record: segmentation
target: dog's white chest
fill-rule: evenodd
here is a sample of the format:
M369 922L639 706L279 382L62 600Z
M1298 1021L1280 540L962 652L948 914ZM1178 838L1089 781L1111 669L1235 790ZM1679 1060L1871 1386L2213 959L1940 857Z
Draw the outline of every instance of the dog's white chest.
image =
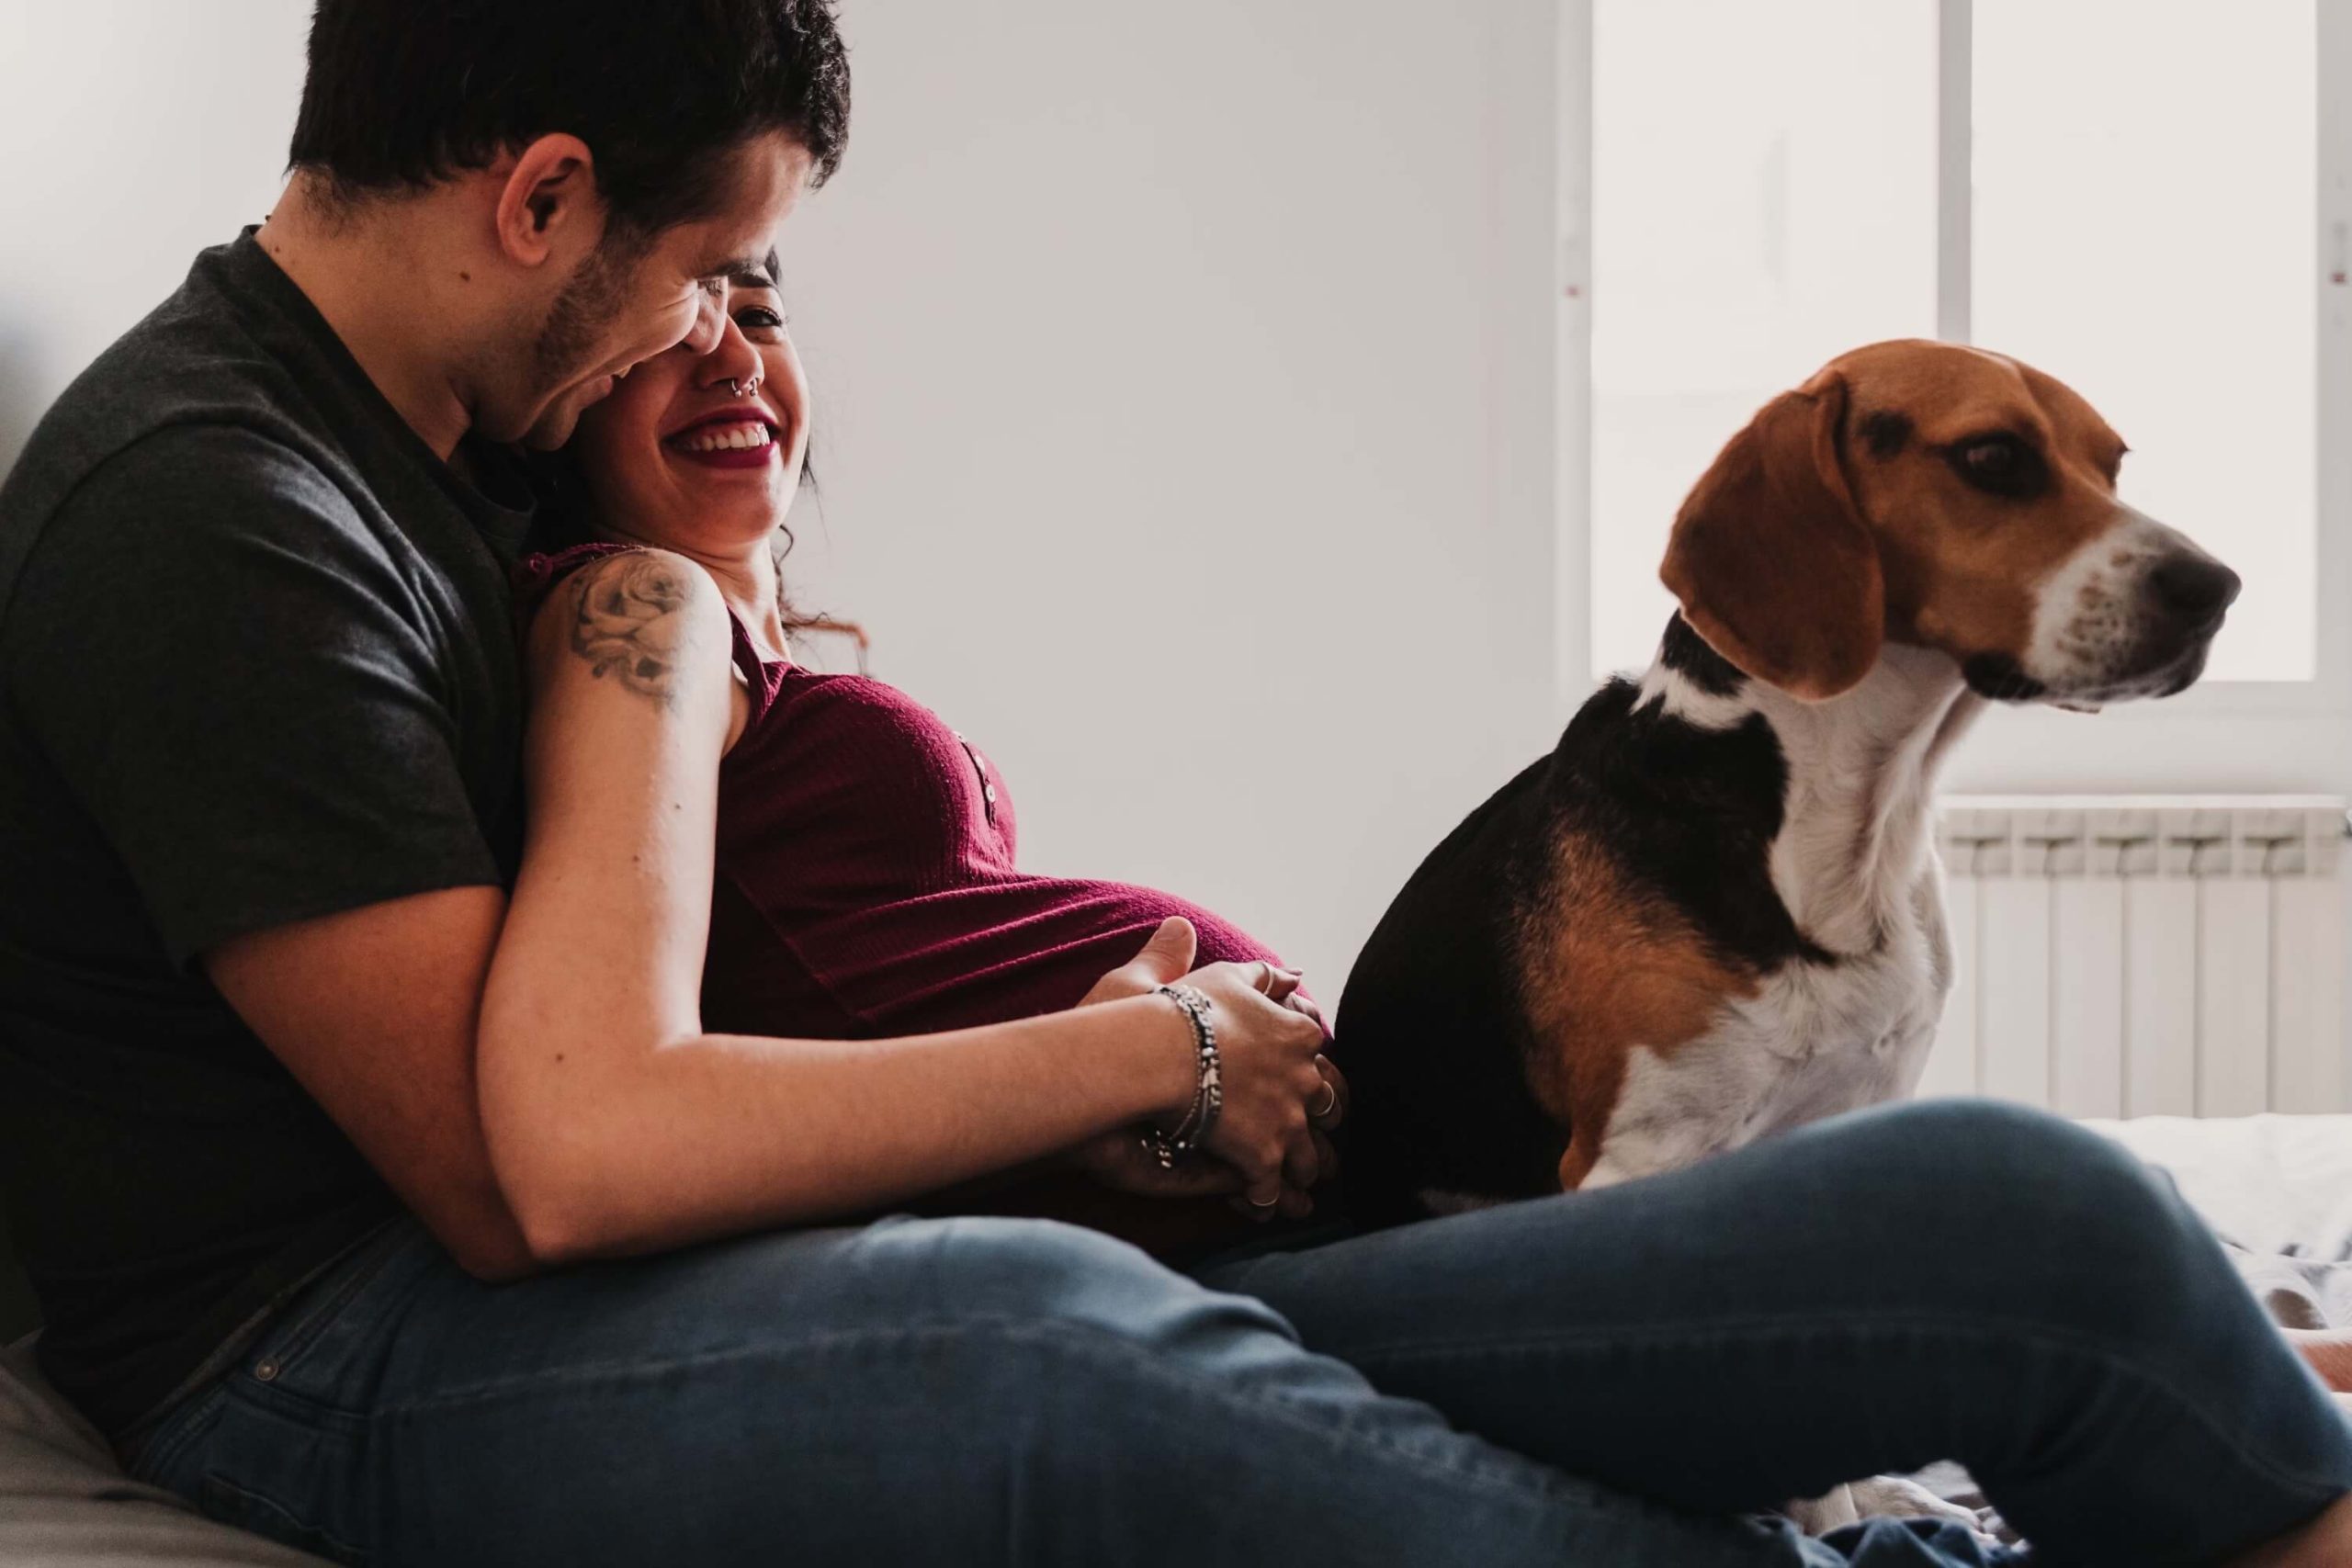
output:
M1951 958L1936 872L1929 864L1909 896L1894 902L1881 942L1866 953L1829 963L1793 962L1770 977L1755 996L1729 1002L1707 1034L1665 1052L1638 1045L1629 1053L1623 1085L1586 1189L1677 1168L1805 1122L1907 1095L1923 1071L1949 984Z

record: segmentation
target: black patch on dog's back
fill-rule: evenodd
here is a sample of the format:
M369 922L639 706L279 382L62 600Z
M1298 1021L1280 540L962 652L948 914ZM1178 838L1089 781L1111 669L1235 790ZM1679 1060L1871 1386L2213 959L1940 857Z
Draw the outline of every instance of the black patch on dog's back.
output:
M1553 1190L1567 1137L1545 1115L1528 1089L1506 885L1518 846L1535 833L1550 756L1533 761L1468 816L1425 858L1386 910L1356 959L1334 1017L1333 1058L1350 1079L1351 1112L1334 1136L1342 1157L1342 1201L1351 1218L1382 1225L1421 1215L1424 1188L1500 1196L1528 1196Z
M1574 831L1605 851L1623 871L1625 886L1658 897L1690 922L1710 948L1737 967L1767 973L1794 959L1827 963L1831 956L1799 932L1770 879L1769 852L1784 822L1788 769L1777 737L1759 713L1725 730L1703 728L1663 713L1656 704L1637 710L1638 688L1622 680L1602 688L1573 719L1555 753L1546 792L1547 830L1521 847L1526 862L1517 880L1523 888L1543 882L1559 835Z
M1639 687L1623 679L1605 685L1574 716L1553 752L1530 765L1470 815L1426 858L1385 912L1354 964L1335 1018L1334 1055L1353 1089L1351 1115L1341 1130L1346 1203L1356 1219L1379 1224L1419 1214L1425 1188L1507 1199L1554 1192L1567 1135L1537 1104L1526 1077L1532 1041L1521 1005L1521 932L1555 905L1562 835L1574 833L1614 860L1626 887L1679 913L1731 966L1763 975L1792 961L1833 961L1797 930L1771 883L1768 853L1784 821L1787 769L1777 738L1760 714L1728 730L1706 730L1649 706L1636 712ZM1710 660L1720 660L1686 626L1681 634Z

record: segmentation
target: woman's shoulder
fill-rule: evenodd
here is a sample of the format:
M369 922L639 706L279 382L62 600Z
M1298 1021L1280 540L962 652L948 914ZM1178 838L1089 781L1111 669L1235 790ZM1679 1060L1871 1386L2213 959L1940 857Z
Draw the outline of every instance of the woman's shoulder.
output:
M582 570L621 555L647 552L639 546L603 542L584 542L549 550L526 552L516 562L509 574L518 626L527 627L562 583Z
M713 578L692 558L656 547L582 546L548 559L535 570L543 581L536 604L522 611L529 616L526 644L535 669L569 652L599 678L618 675L622 685L640 685L692 664L695 649L727 649L732 640L732 617Z
M544 695L573 671L668 702L692 683L724 678L731 689L724 748L731 750L748 724L763 716L775 695L746 630L729 606L715 579L692 558L653 547L594 543L525 557L516 566L516 606L534 693Z

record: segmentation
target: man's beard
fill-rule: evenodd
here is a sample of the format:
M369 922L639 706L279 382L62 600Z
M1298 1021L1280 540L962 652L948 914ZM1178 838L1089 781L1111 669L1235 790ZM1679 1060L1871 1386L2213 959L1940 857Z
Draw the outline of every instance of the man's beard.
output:
M623 306L629 276L640 252L608 241L587 257L567 281L550 309L532 348L532 380L544 395L555 394L540 410L526 437L532 446L553 446L566 439L579 410L562 408L560 396L597 365L591 355ZM548 430L549 422L559 420L563 428Z

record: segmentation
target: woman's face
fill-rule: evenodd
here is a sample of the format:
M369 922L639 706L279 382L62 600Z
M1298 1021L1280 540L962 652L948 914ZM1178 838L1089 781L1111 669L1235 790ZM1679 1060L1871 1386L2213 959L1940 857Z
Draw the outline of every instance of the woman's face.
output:
M808 393L804 371L788 334L775 281L755 273L730 279L727 322L716 347L699 356L681 344L637 366L602 400L582 412L572 446L597 526L647 543L707 554L773 534L784 519L800 476L807 445Z

